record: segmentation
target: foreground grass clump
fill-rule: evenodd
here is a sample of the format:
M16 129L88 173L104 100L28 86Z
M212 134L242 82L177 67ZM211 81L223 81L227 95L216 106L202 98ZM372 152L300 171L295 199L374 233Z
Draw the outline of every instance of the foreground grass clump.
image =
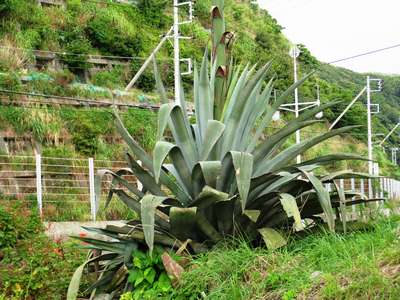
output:
M318 233L296 241L291 242L287 248L274 251L270 251L260 248L254 249L243 243L233 246L222 246L211 252L200 257L194 261L190 271L184 274L181 288L177 289L176 294L171 298L197 299L201 294L209 299L400 299L400 217L393 217L389 219L382 219L371 225L368 230L342 234L329 233L322 230Z
M76 249L71 242L67 243L57 242L52 241L44 234L43 227L36 211L32 211L23 207L21 204L6 208L0 205L0 300L39 299L47 300L50 299L64 299L70 278L74 270L85 258L85 251Z

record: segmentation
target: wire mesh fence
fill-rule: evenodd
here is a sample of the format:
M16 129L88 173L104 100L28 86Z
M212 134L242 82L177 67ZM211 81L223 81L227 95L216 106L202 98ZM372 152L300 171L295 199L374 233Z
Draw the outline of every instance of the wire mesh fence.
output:
M115 171L122 167L127 167L125 161L110 161L87 159L64 158L36 156L14 156L0 155L0 199L3 204L11 205L16 202L36 207L45 221L75 221L96 220L96 213L94 203L94 175L98 170L106 168ZM103 198L97 215L97 219L121 219L130 217L128 210L117 201L112 202L108 210L104 210L104 197L111 186L111 178L106 177L102 183ZM132 176L123 176L126 180L136 184L136 178Z
M105 169L116 171L127 166L126 161L115 161L88 159L50 157L40 156L16 156L0 155L0 205L11 205L17 202L36 207L45 221L65 221L108 220L127 219L135 216L119 201L112 201L108 210L104 209L106 195L111 186L111 177L106 176L102 182L102 195L99 208L96 209L94 185L94 177L98 170ZM400 197L400 182L390 178L383 178L369 179L354 178L337 180L337 184L346 191L352 191L356 193L354 197L361 197L362 193L372 198L381 199L385 198L396 199ZM121 175L131 183L141 185L133 175ZM326 184L325 188L329 191L334 191L335 187L331 184ZM348 208L350 212L356 213L356 206Z

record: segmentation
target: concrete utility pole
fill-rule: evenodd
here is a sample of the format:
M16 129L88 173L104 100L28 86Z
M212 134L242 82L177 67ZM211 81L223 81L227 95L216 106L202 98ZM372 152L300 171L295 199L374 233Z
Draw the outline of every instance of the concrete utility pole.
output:
M294 80L294 83L297 83L298 80L297 75L297 58L300 54L300 51L296 44L291 49L290 54L293 59ZM298 118L299 114L299 102L298 89L296 88L294 92L294 98L295 96L294 103L294 107L295 117ZM301 135L300 130L296 130L296 144L299 144L301 141ZM302 163L301 162L301 155L298 155L296 159L298 164Z
M185 74L191 74L191 59L180 59L180 55L179 40L182 39L191 39L188 37L184 37L180 36L179 30L179 26L183 24L191 23L193 19L193 5L192 1L183 2L179 2L179 0L173 0L173 17L174 21L173 26L173 36L174 58L174 97L176 105L182 105L181 100L181 74L180 65L181 61L188 61L188 72L185 72ZM182 6L188 6L189 16L188 20L180 22L179 19L179 8Z
M179 37L179 13L178 0L173 0L173 16L174 20L173 29L173 35L174 57L174 92L175 98L174 96L175 102L176 104L181 105L180 84L180 60Z
M367 137L368 157L369 160L368 165L369 175L373 175L373 163L372 158L373 160L372 135L372 128L371 107L371 93L370 82L370 78L371 77L367 76ZM369 197L372 198L372 192L371 185L369 185ZM369 178L369 182L371 181Z
M376 168L374 168L373 156L372 133L372 113L371 108L374 104L371 104L371 93L374 92L380 92L382 89L382 80L380 79L373 79L369 77L371 76L367 76L367 87L366 85L367 91L367 127L368 149L368 157L369 161L368 163L369 175L379 175L375 173ZM369 179L368 178L369 186L368 190L369 194L369 198L373 198L372 181L373 180ZM377 82L378 84L378 89L371 89L371 82ZM378 106L378 113L379 111L379 104Z
M180 59L179 39L190 39L190 37L186 37L180 36L179 30L179 26L183 24L187 24L193 21L193 1L179 2L179 0L173 0L173 25L167 33L163 35L158 45L157 45L138 71L133 78L126 87L124 91L128 91L134 85L150 63L167 39L173 39L174 57L174 99L176 104L181 105L181 94L180 75L187 75L191 74L192 70L192 62L190 58ZM179 21L179 8L182 6L187 6L189 15L188 19L183 21ZM180 62L187 62L187 70L181 74L180 70Z

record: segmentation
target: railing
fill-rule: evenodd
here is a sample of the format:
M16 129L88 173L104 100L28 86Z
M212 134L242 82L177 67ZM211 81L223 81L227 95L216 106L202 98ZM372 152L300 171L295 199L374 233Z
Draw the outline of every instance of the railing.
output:
M92 158L87 159L48 157L39 155L33 156L16 156L0 155L0 200L9 200L5 203L21 202L35 204L43 219L50 221L96 220L96 218L115 219L130 218L123 204L118 201L114 201L109 215L103 210L106 194L110 187L111 177L104 178L102 185L103 196L101 201L100 214L96 214L94 177L98 169L109 169L114 171L127 166L125 161L118 161L96 160ZM368 195L370 183L374 198L381 198L396 199L400 198L400 182L391 178L363 179L353 179L338 179L338 184L347 191L353 191ZM124 176L129 182L140 185L133 175ZM330 192L335 188L331 184L326 184L325 188ZM354 206L348 209L356 213L356 207Z

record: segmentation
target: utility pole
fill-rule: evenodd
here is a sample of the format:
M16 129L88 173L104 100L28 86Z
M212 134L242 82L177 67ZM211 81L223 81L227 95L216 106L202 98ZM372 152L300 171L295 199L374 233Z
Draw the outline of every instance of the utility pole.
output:
M373 163L372 158L373 160L372 135L372 128L371 107L371 93L370 80L370 76L367 76L367 136L368 156L368 160L369 158L368 165L368 169L369 175L373 175ZM369 198L372 198L372 192L371 179L369 179Z
M183 74L191 74L191 59L181 59L180 56L179 39L190 39L190 37L184 37L180 36L179 30L179 26L183 24L187 24L192 22L193 18L193 2L191 1L183 2L179 2L179 0L173 0L173 21L174 19L173 28L173 37L174 59L174 94L175 104L182 106L181 97L181 74L180 65L181 61L187 61L188 65L188 71ZM189 13L189 17L187 20L180 22L179 19L179 8L186 5L188 6Z
M300 54L300 51L297 45L293 45L292 49L291 47L290 55L293 59L294 80L294 83L297 83L298 80L297 75L297 58ZM295 96L294 103L294 107L295 117L298 118L299 114L299 103L298 88L296 88L294 92L294 98ZM296 144L299 144L301 141L301 135L300 130L297 130L295 134L296 134ZM301 164L301 155L298 155L296 159L297 160L297 164Z
M186 37L180 36L179 30L179 26L183 24L187 24L193 21L193 1L179 2L179 0L173 0L173 25L167 33L163 35L158 45L157 45L130 82L125 89L127 92L135 84L141 75L145 70L165 42L165 41L169 39L173 39L174 57L174 100L177 105L181 105L181 92L180 75L187 75L191 74L192 70L192 62L190 58L181 59L180 54L179 43L180 39L190 39L190 37ZM183 21L179 21L179 8L182 6L187 6L188 8L189 17ZM181 62L185 62L188 66L186 71L182 73L180 71L180 66Z
M369 77L371 76L367 76L367 87L366 85L367 91L367 123L368 153L368 157L369 161L368 163L369 175L379 175L374 172L377 168L374 168L373 156L372 133L372 126L371 95L372 92L378 92L382 91L382 80L380 79L373 79ZM369 183L369 189L368 187L369 196L370 200L373 196L372 183L372 181L369 177L368 181ZM377 82L378 84L378 89L371 89L371 82ZM379 104L378 107L379 108ZM379 109L378 110L379 113Z
M180 78L180 60L179 37L179 13L178 0L173 0L173 16L174 20L173 27L173 37L174 59L174 95L175 103L181 106L180 83L181 85Z

